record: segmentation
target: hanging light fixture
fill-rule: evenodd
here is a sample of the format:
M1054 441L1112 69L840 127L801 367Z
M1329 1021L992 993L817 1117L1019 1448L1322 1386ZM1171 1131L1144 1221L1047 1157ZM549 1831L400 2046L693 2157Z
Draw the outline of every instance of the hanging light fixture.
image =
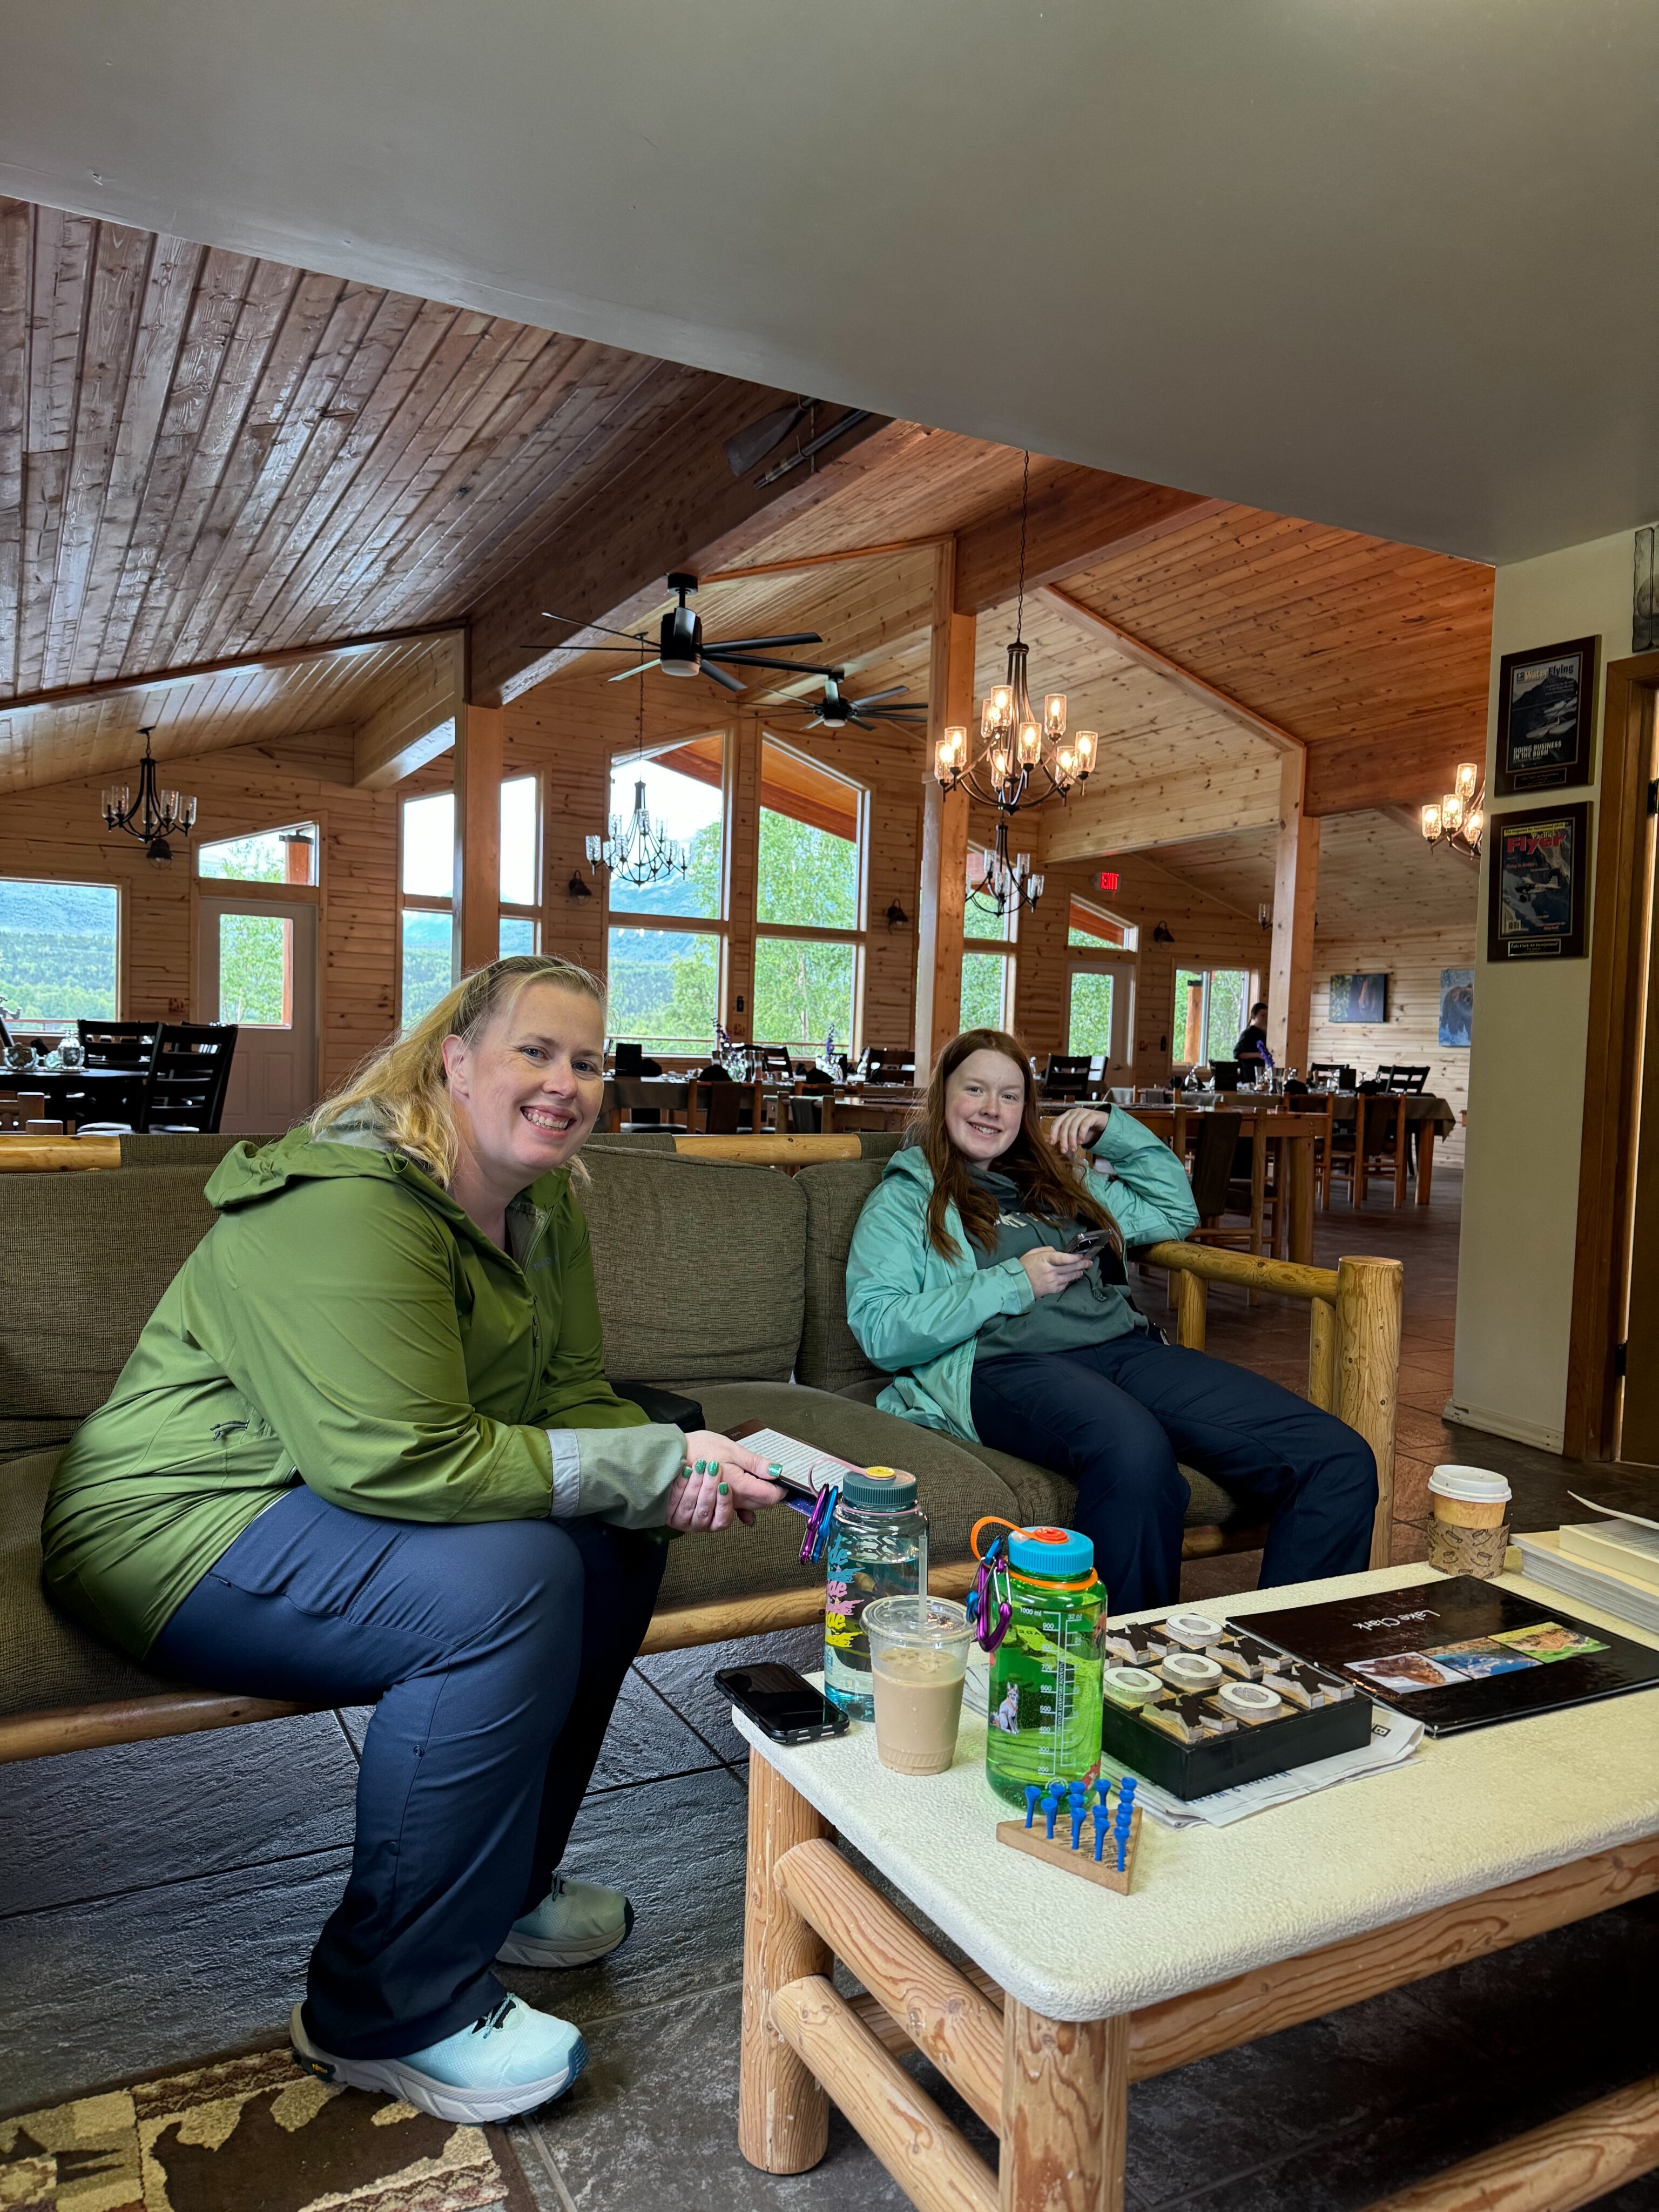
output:
M145 845L147 858L155 866L167 866L173 856L167 840L174 836L188 837L197 815L197 798L181 795L176 789L160 789L151 745L152 725L139 729L147 742L140 768L137 796L134 799L128 786L105 787L100 799L106 827L128 834Z
M1422 835L1431 848L1443 844L1450 849L1474 858L1480 852L1485 827L1485 793L1476 763L1464 762L1457 766L1453 789L1438 802L1424 805L1419 813Z
M994 845L982 851L979 877L969 879L967 899L982 912L992 913L1001 921L1009 913L1035 907L1043 894L1044 874L1035 871L1030 853L1009 854L1006 821L998 819Z
M1067 741L1067 702L1064 694L1046 695L1040 721L1030 702L1028 684L1029 648L1023 640L1023 603L1029 500L1029 452L1024 458L1016 638L1008 647L1006 679L981 702L978 750L970 759L969 731L963 726L948 726L936 745L934 775L946 793L963 787L974 799L995 806L1004 817L1066 794L1093 771L1097 756L1098 732L1081 730Z
M653 819L647 805L645 780L642 772L636 781L634 808L629 817L611 817L608 837L590 834L586 840L586 859L595 873L603 866L615 879L640 889L689 873L690 858L686 844L670 836L665 827ZM643 720L645 686L641 680L636 710L636 750L641 770L644 763ZM641 665L645 659L645 639L638 639Z

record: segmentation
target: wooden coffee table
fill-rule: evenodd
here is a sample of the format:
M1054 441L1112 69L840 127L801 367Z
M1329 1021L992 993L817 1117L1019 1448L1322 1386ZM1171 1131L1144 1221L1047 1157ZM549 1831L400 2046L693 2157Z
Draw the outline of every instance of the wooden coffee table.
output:
M1659 1890L1659 1691L1435 1741L1404 1766L1220 1829L1143 1826L1133 1894L1123 1898L997 1844L994 1824L1007 1814L982 1777L984 1723L965 1715L956 1765L943 1777L902 1778L878 1766L872 1729L790 1751L733 1715L751 1747L739 2144L750 2163L778 2174L810 2169L824 2152L830 2096L922 2212L1121 2212L1128 2085ZM1565 2212L1659 2163L1659 2076L1467 2162L1388 2204L1440 2212L1501 2201L1507 2212ZM1211 1608L1231 1616L1361 1590L1389 1593L1439 1579L1422 1565L1227 1599ZM915 2045L1000 2140L995 2173L893 2055ZM838 1831L968 1956L968 1972L948 1962L835 1846ZM866 1992L849 2002L830 1981L832 1956L842 1960ZM1504 1583L1549 1607L1561 1600L1509 1575Z

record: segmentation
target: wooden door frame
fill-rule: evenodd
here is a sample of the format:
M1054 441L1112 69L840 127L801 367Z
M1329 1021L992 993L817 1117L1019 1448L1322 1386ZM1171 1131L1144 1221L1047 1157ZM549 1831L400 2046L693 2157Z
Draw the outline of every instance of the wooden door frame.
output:
M1643 1024L1628 1018L1645 962L1647 790L1653 767L1659 651L1611 661L1606 669L1590 951L1591 967L1575 1255L1563 1449L1566 1457L1596 1459L1613 1456L1618 1426L1617 1329L1624 1310L1628 1276L1627 1229L1632 1202Z

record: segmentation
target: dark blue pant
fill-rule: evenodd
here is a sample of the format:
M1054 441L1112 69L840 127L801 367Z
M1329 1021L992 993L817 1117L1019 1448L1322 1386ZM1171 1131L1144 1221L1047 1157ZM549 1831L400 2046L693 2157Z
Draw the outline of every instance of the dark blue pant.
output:
M343 2057L398 2057L483 2018L503 1996L491 1963L513 1921L545 1898L599 1753L613 1705L650 1618L666 1555L662 1542L588 1522L514 1521L440 1527L356 1515L296 1486L246 1528L172 1616L153 1649L157 1664L204 1686L326 1705L375 1705L359 1765L354 1862L343 1898L325 1927L310 1961L305 2025L319 2045Z
M971 1401L975 1427L984 1443L1069 1476L1079 1486L1071 1524L1091 1538L1113 1613L1172 1601L1178 1596L1183 1516L1190 1494L1176 1460L1197 1468L1239 1500L1251 1516L1272 1516L1260 1583L1266 1588L1364 1569L1378 1484L1373 1453L1355 1431L1279 1386L1249 1370L1139 1334L1067 1352L1007 1356L975 1364Z

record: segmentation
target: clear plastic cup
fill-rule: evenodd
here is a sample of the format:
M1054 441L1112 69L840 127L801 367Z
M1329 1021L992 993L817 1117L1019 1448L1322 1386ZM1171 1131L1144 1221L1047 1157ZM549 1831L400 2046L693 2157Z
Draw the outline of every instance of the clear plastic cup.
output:
M951 1766L955 1754L971 1628L963 1603L930 1596L896 1595L878 1601L865 1607L861 1621L869 1638L878 1753L882 1763L895 1771L914 1775L940 1773Z

